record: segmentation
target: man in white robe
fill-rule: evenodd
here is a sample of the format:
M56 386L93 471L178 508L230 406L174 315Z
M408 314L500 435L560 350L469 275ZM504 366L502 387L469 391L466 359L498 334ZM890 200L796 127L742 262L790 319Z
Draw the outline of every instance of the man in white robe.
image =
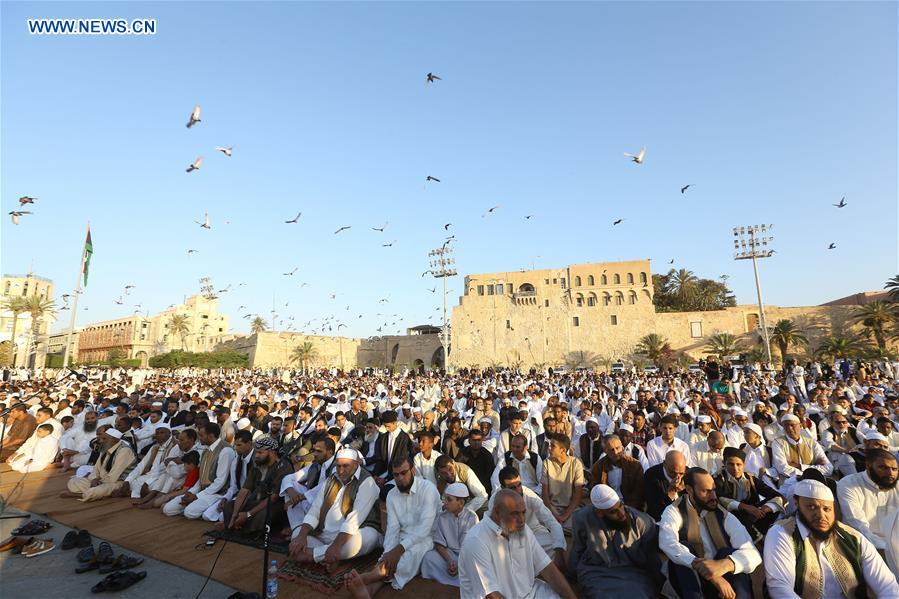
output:
M15 471L22 473L38 472L45 469L54 459L58 450L58 441L52 434L53 430L51 425L43 424L38 426L34 434L7 460L7 464Z
M891 552L890 535L895 528L896 521L899 516L899 487L896 482L899 475L899 467L896 456L883 449L868 449L866 453L866 470L843 478L837 483L837 494L842 513L843 520L870 541L877 550L886 553Z
M161 476L165 469L164 459L168 458L173 448L177 446L176 440L172 437L169 425L165 423L160 422L155 425L155 443L124 480L126 484L121 490L131 495L133 505L139 503L143 491L145 495L152 484Z
M289 523L292 531L298 529L302 524L306 514L315 499L316 494L321 487L321 483L327 479L333 471L336 445L331 437L323 437L314 443L312 448L313 462L297 471L293 475L285 476L282 482L281 495L284 499Z

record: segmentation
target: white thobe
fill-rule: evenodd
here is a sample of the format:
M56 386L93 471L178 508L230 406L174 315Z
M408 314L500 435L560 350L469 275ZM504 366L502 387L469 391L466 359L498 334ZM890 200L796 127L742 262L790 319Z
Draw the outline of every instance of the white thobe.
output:
M782 477L797 477L802 475L803 471L809 467L817 469L826 476L830 476L833 471L833 464L828 460L820 443L814 442L813 447L813 457L812 464L800 464L799 469L788 464L788 455L785 444L795 445L799 443L788 437L784 437L775 441L772 446L772 465Z
M553 512L545 505L540 497L526 487L522 487L522 493L526 509L525 518L526 524L548 556L552 558L556 550L565 551L567 545L563 528L556 518ZM488 506L487 513L492 512L495 497L495 493L491 496Z
M866 470L843 478L837 484L837 494L844 522L858 531L870 541L876 549L886 551L888 547L888 539L899 513L899 485L889 490L880 489L871 479Z
M435 485L424 479L415 478L408 493L402 493L396 486L387 495L387 526L384 537L384 553L389 552L398 545L402 545L404 551L398 563L391 583L394 589L401 590L410 580L418 575L424 555L433 548L432 528L440 505L440 496Z
M424 458L423 453L417 453L413 459L417 478L421 478L427 480L436 486L437 483L435 471L435 463L438 457L442 455L440 452L432 449L431 454L429 459Z
M697 558L688 547L681 543L679 532L683 524L683 518L678 507L672 504L664 509L659 525L659 549L663 552L675 563L688 568L692 568L692 564ZM734 574L751 573L761 564L762 559L745 527L734 515L728 512L724 518L724 529L735 551L728 556L735 565ZM699 529L706 558L712 558L717 551L704 520L706 510L700 510L699 515Z
M31 436L16 452L18 457L9 461L8 464L13 470L23 473L40 471L53 461L58 451L58 440L51 435L43 437Z
M677 437L673 438L672 442L669 446L661 437L655 437L646 444L646 454L650 467L654 466L663 462L667 453L672 450L677 450L684 454L685 459L688 466L692 466L693 462L690 448L687 443Z

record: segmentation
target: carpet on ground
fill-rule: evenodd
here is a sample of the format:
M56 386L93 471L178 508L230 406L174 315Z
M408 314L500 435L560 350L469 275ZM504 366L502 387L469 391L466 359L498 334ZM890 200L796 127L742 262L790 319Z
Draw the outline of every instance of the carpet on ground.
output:
M259 549L264 549L264 533L261 531L252 535L245 535L232 531L225 530L221 531L211 530L204 533L204 536L239 544ZM269 551L282 554L289 554L289 541L278 535L270 535L269 542Z
M283 563L278 573L280 578L309 587L321 593L328 595L333 595L344 589L344 579L349 572L354 569L361 573L371 569L378 562L379 552L373 552L366 555L342 562L333 573L329 573L322 564L312 564L298 563L292 560L288 560Z

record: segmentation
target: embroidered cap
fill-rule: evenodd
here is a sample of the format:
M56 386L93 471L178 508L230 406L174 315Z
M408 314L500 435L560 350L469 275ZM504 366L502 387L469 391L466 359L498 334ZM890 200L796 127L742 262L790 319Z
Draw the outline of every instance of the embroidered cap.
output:
M238 430L244 430L250 428L251 422L247 417L240 418L235 424Z
M791 413L786 413L781 419L781 423L790 422L800 423L801 422L799 418L795 415Z
M833 494L830 488L825 484L815 480L802 480L794 486L793 494L797 497L803 497L833 502L834 498Z
M452 483L447 486L444 492L445 495L449 495L458 498L466 498L470 496L470 494L467 486L460 482L455 482L457 483Z
M605 510L614 507L620 500L618 495L613 488L604 484L598 484L591 489L590 496L591 502L596 509L601 509Z
M118 430L114 428L111 427L105 431L106 434L117 439L121 439L123 435L123 433Z
M705 414L701 414L697 416L696 421L699 423L711 423L712 421L711 417Z
M276 440L272 438L267 436L263 436L255 440L254 444L256 449L261 449L271 451L276 451L278 447L278 444Z
M354 449L350 448L344 448L335 453L335 459L347 459L356 461L360 460L358 451Z

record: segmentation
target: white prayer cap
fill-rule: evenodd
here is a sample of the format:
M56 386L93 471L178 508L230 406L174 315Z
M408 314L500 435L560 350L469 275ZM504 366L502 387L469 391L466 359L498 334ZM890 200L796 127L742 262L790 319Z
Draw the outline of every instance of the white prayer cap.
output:
M235 423L238 430L243 430L248 428L252 425L249 419L245 417L241 418Z
M165 422L161 421L154 425L154 429L158 430L159 429L165 429L170 430L171 428L169 424Z
M360 461L358 451L352 448L344 447L335 454L335 459L347 459L356 461Z
M619 428L620 431L627 431L631 433L634 433L634 429L632 425L628 424L621 424Z
M763 436L763 432L762 428L758 425L754 423L749 423L744 426L744 430L750 430L755 433L759 436L764 438Z
M405 410L411 410L412 406L411 405L407 403L408 404L404 404L400 407Z
M747 416L747 414L741 407L737 406L735 406L732 410L732 416Z
M590 498L594 508L606 510L615 506L620 500L618 495L613 488L604 484L598 484L591 489Z
M679 409L674 405L672 405L667 409L667 414L677 414L679 415L681 413Z
M485 416L481 418L480 417L479 424L493 424L493 420L490 418Z
M104 432L108 435L113 437L117 439L121 439L123 435L124 434L114 428L110 427Z
M399 398L394 396L395 397L391 397L389 401L390 401L391 404L400 404L401 402Z
M152 402L151 406L154 407L162 407L164 403L157 401L156 402Z
M827 411L830 413L837 413L844 414L845 416L846 411L843 407L837 404L834 404L829 407Z
M456 482L448 485L445 489L444 494L459 498L466 498L470 496L469 490L465 484L460 482Z
M799 497L803 497L833 502L834 498L833 494L830 488L825 484L815 480L802 480L795 485L793 491L794 496Z
M591 417L587 418L586 422L591 422L595 424L599 425L599 422L597 418L593 416L589 416Z
M790 422L800 423L801 422L799 418L795 415L790 413L786 413L781 419L781 423Z
M874 431L869 431L864 438L865 441L880 441L884 443L889 443L889 439L885 436L878 432Z
M414 413L418 413L422 412L422 408L419 406L414 406L416 407L412 407L411 411Z
M710 416L703 414L699 415L698 415L696 419L698 423L711 423L712 421Z

